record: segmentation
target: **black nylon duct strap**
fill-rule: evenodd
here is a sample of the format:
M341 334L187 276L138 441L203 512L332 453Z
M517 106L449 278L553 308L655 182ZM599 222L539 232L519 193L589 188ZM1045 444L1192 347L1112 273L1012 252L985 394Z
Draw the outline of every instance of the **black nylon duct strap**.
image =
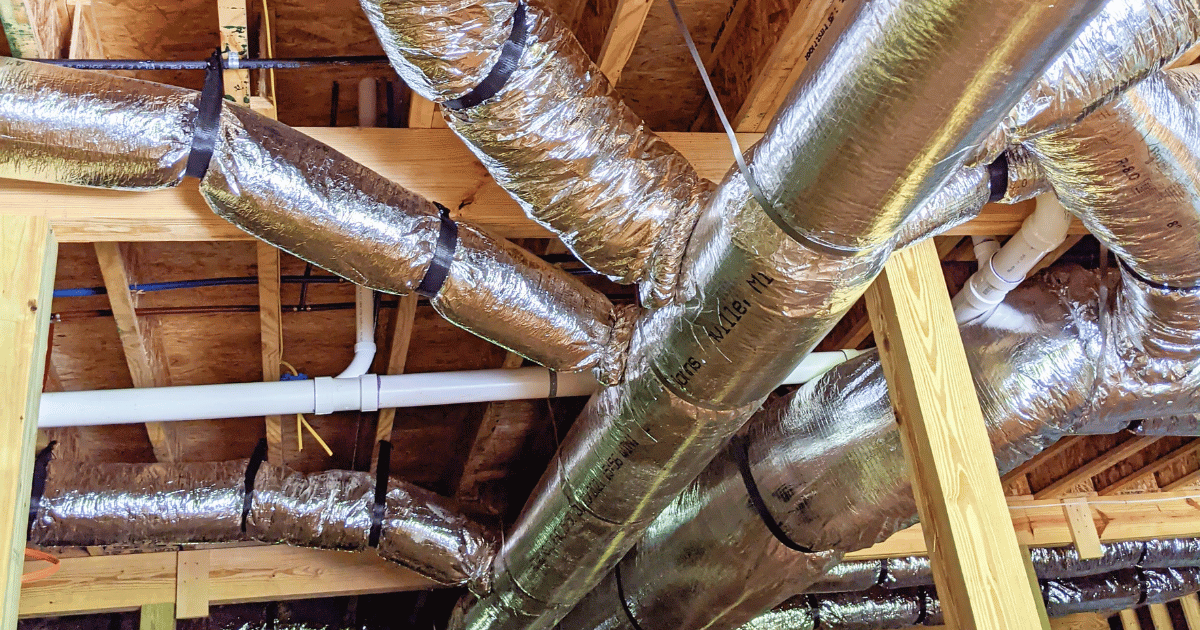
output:
M1002 153L998 158L987 167L989 179L989 202L996 202L1004 198L1007 193L1009 184L1008 173L1009 167L1006 153Z
M241 532L245 533L247 529L247 521L251 510L255 480L260 468L268 453L268 441L264 438L258 442L248 464L244 481L244 493L243 508L241 516Z
M927 597L928 597L927 589L923 586L918 588L919 608L919 613L915 625L920 626L924 625L928 615Z
M880 572L875 586L887 588L884 585L888 578L888 569L889 565L887 559L880 559Z
M618 598L628 621L634 630L644 630L635 618L628 604L624 588L621 570L621 565L619 561L614 569L614 573L617 589Z
M814 630L819 630L822 626L820 615L820 600L814 595L811 594L806 597L806 602L812 614L813 625Z
M758 514L766 527L779 542L789 549L803 553L813 553L812 549L801 545L790 539L772 515L761 494L753 477L748 458L748 444L743 436L734 436L731 440L730 445L752 506Z
M448 277L457 247L458 241L458 226L450 217L448 208L438 203L433 202L440 212L440 228L433 259L416 291L420 295L427 298L431 298L437 295Z
M1139 599L1137 605L1140 606L1145 604L1148 598L1148 594L1146 588L1145 573L1140 567L1136 571L1136 578L1139 589Z
M223 74L223 65L220 51L215 51L208 63L204 86L197 107L198 111L194 124L190 152L184 176L200 179L204 177L210 165L219 129L220 116L224 95Z
M381 536L383 520L385 513L388 484L390 473L390 460L392 445L390 441L382 440L379 444L379 449L375 484L374 501L371 517L371 526L369 536L369 546L373 548L378 547Z
M524 2L518 2L513 15L513 25L509 37L503 45L499 58L487 76L470 92L462 97L444 102L443 106L449 109L458 110L473 107L493 97L503 88L515 70L526 45L527 36L526 11Z
M557 372L554 370L548 370L549 376L549 385L548 398L551 399L557 398L558 390L558 381Z
M58 442L52 441L37 454L34 465L33 478L31 489L31 497L28 518L27 538L31 536L34 523L41 505L41 501L45 491L48 465L52 458L53 450Z

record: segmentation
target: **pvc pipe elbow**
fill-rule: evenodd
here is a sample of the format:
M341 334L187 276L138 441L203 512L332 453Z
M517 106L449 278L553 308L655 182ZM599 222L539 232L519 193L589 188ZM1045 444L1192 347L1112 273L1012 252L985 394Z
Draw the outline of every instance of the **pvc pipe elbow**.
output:
M350 364L336 378L340 379L357 378L365 375L369 371L377 351L376 343L368 341L361 341L356 343L354 348L355 354Z

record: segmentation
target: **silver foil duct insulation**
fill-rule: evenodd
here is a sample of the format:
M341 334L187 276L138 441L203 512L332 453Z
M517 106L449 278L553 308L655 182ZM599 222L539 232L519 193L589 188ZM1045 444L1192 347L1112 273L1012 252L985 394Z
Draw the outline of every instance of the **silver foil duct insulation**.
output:
M1125 570L1095 576L1066 580L1053 580L1042 583L1042 591L1048 615L1055 617L1079 613L1126 610L1137 607L1142 599L1142 590L1137 571Z
M1011 204L1034 198L1043 193L1050 191L1050 186L1046 179L1040 164L1024 145L1016 144L1008 147L1004 154L1007 166L1008 179L1006 191L998 203Z
M511 193L529 216L554 232L585 264L616 281L640 284L644 304L663 304L672 298L683 252L698 212L714 186L700 177L685 158L655 134L617 97L608 81L585 54L567 25L536 1L525 6L526 45L510 77L493 97L470 108L445 110L448 125L461 136L501 186ZM425 0L362 0L395 66L402 70L435 55L450 42L467 39L456 22L430 23L424 12L445 10L451 4L466 12L470 3L436 3ZM496 19L507 37L516 0L478 3L478 13ZM446 60L442 66L468 72L477 59ZM444 100L446 94L410 84L427 99Z
M901 226L892 240L894 249L901 249L924 239L933 237L969 221L978 215L991 196L988 165L961 166L941 188L918 207Z
M940 188L997 126L998 122L1073 39L1085 22L1101 8L1098 2L1071 2L1036 5L1015 1L980 3L967 0L885 0L859 3L852 18L835 21L825 39L833 44L820 48L810 60L782 108L753 152L751 171L772 207L765 209L792 232L813 243L849 253L870 250L889 240L916 207ZM848 155L851 163L864 156L861 168L846 168Z
M297 131L238 106L224 108L214 154L200 191L216 213L248 232L347 279L386 292L403 294L415 291L431 265L441 227L436 206ZM118 189L145 189L179 184L189 155L197 92L135 80L3 58L0 62L0 177ZM619 379L631 324L631 313L616 310L604 295L512 244L465 223L458 226L458 240L446 282L430 302L447 320L552 369L571 371L595 367L605 382Z
M750 152L753 173L774 183L820 179L825 167L838 178L854 172L872 185L844 181L838 204L843 236L870 249L849 257L825 248L812 249L789 236L755 203L742 173L731 170L701 213L688 245L677 302L645 314L634 331L628 382L596 394L561 446L559 460L544 475L497 560L497 593L463 608L451 624L458 629L545 628L554 624L611 569L658 513L700 472L715 452L865 290L886 259L895 229L958 166L951 143L926 146L924 136L888 133L888 151L817 150L823 161L799 160L794 143L815 133L804 98L793 99L762 143ZM981 33L957 41L986 46L1005 52L961 61L954 75L977 73L970 82L929 85L917 77L935 73L923 61L893 69L886 83L932 90L941 101L957 101L966 83L989 85L981 101L960 102L962 115L987 130L1012 104L990 87L991 72L1005 65L1005 84L1024 88L1041 69L1025 52L1056 50L1065 44L1091 8L1086 2L1055 4L1051 13L1041 13L1045 7L1007 1ZM912 19L890 22L882 35L870 24L863 36L928 33L927 10L948 20L932 30L962 28L981 15L960 2L916 2L921 11L908 14L893 2L878 3ZM898 89L842 94L837 126L862 109L907 108L912 102ZM888 183L877 199L858 205L843 194L858 194L885 179ZM811 190L791 188L774 192L794 207ZM884 199L893 202L895 225L874 220ZM804 580L825 558L806 559L794 579ZM921 182L948 163L951 167L927 188ZM851 124L867 139L883 129ZM838 58L825 61L833 67L857 67ZM1009 46L1022 41L1021 54ZM880 242L871 239L890 229Z
M865 591L879 584L881 578L884 574L884 566L888 560L865 560L859 561L840 562L830 567L820 579L805 590L806 593L832 593Z
M1200 436L1200 414L1187 414L1183 415L1144 419L1131 425L1130 430L1134 433L1140 435L1181 436Z
M53 460L49 463L46 486L30 532L30 543L41 545L178 544L249 540L352 551L368 551L374 501L374 474L337 470L304 475L262 463L254 482L244 533L241 528L245 501L245 476L249 460L214 463L99 464ZM376 553L444 585L466 585L476 592L486 591L496 544L494 533L460 513L451 500L394 479L389 481Z
M1107 0L1097 16L1086 25L1077 38L1049 68L1043 77L1024 95L1006 118L1003 127L993 137L994 155L1006 146L1076 122L1141 80L1169 64L1200 40L1200 0Z

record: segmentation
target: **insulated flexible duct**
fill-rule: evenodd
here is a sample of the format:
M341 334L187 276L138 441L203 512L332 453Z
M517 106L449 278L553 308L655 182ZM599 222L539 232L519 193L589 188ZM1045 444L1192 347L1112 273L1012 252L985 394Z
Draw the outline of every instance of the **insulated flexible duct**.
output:
M757 206L741 173L731 171L702 213L688 246L678 302L649 312L636 326L626 382L597 394L568 434L556 460L544 476L497 559L496 593L465 609L455 625L470 628L545 628L553 624L614 565L652 519L703 467L720 446L864 291L890 252L890 240L851 258L795 242ZM953 102L965 107L945 127L954 144L974 139L975 120L986 130L1013 104L1021 88L1010 94L989 83L996 68L1005 67L1007 85L1029 83L1040 70L1043 57L1063 48L1092 6L1087 3L1059 3L1052 7L1016 2L993 5L902 1L869 4L888 17L843 38L835 47L842 51L869 49L875 39L935 40L957 52L937 59L936 71L919 64L848 65L846 75L820 86L804 81L800 90L843 90L844 97L823 102L837 112L787 112L749 156L761 178L772 168L790 169L798 165L771 155L771 151L805 137L816 118L847 120L848 112L893 106L913 117L913 127L927 128L916 120ZM958 165L953 154L930 159L951 145L925 146L921 134L892 136L885 160L875 152L825 151L821 167L889 181L885 197L898 222L905 220ZM918 96L893 90L880 94L854 88L872 72L890 74L885 83L928 87L923 73L942 74L947 83ZM847 204L840 212L854 241L859 229L884 230L874 218L879 203ZM968 86L986 85L977 95L985 104L955 98ZM771 173L770 181L816 177L815 172ZM792 108L809 101L794 97ZM878 130L857 127L867 136ZM943 175L938 165L953 164ZM896 118L897 129L910 126ZM879 58L896 61L902 54ZM925 178L940 178L926 187Z
M242 107L224 107L211 164L201 184L202 195L218 214L254 235L355 282L382 291L405 294L418 289L433 262L442 226L436 206L299 132ZM0 177L104 188L139 190L175 186L182 180L189 160L198 96L197 92L125 78L0 58ZM468 224L459 224L447 277L430 303L450 321L548 367L572 371L597 366L603 379L617 380L628 339L629 319L601 294L525 251Z
M29 542L40 545L181 544L249 540L352 551L373 550L380 555L445 586L466 585L476 592L486 591L496 544L494 533L460 513L452 501L395 479L390 480L376 522L375 475L365 472L335 470L305 475L260 462L256 473L247 478L248 460L211 463L100 464L54 460L48 463L45 487L30 528ZM378 542L371 545L372 529L378 523Z
M1080 125L1044 136L1035 143L1037 156L1068 207L1085 221L1129 266L1102 282L1098 274L1075 268L1056 269L1018 288L988 319L962 327L962 335L1001 473L1009 470L1069 433L1114 433L1139 418L1200 413L1196 379L1200 377L1200 290L1151 285L1134 275L1133 268L1162 282L1185 284L1199 274L1195 196L1200 137L1194 130L1197 112L1188 95L1200 93L1191 74L1173 72L1154 77ZM751 472L771 513L790 540L810 549L847 551L867 547L913 521L916 515L899 438L878 359L868 355L844 363L758 414L747 427ZM662 515L620 567L627 606L646 627L736 627L764 609L762 602L785 598L778 581L758 579L762 576L788 575L792 584L819 581L816 558L785 549L768 531L747 501L734 465L736 453L727 449ZM565 629L629 627L613 574L562 623ZM1111 289L1117 300L1101 305L1098 297ZM1130 178L1125 157L1137 164L1139 176Z
M931 587L888 591L880 589L863 592L798 597L742 626L740 630L874 630L909 628L916 626L943 626L944 620L936 590ZM1136 571L1126 570L1070 579L1042 581L1041 588L1049 617L1057 617L1085 613L1113 613L1146 604L1162 604L1200 590L1200 570L1192 568Z
M516 0L486 0L475 2L429 2L425 0L362 0L363 6L397 71L420 96L450 105L444 109L448 125L460 135L501 186L508 190L531 217L554 232L585 264L619 282L640 284L644 304L668 302L674 291L683 252L700 208L712 189L683 156L644 126L644 122L617 98L608 80L591 62L565 24L537 1L522 4L520 24L515 18ZM474 91L494 67L503 67L511 62L511 74L499 85L488 83L490 98L467 108L453 102ZM523 46L514 58L497 66L501 45L511 35L523 37Z

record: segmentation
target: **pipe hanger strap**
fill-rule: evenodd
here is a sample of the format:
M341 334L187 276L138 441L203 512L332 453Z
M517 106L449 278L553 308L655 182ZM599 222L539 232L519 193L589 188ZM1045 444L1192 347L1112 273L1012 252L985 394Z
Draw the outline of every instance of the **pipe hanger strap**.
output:
M814 553L813 549L806 547L795 542L786 534L770 512L761 494L753 477L748 458L748 443L744 437L735 435L729 443L750 500L751 504L760 517L764 524L776 539L787 548L802 553Z
M390 472L390 462L392 447L390 440L380 440L379 447L374 495L374 503L371 515L371 525L369 533L369 547L378 548L382 532L382 526L385 514L388 483Z
M477 86L464 96L443 102L443 106L453 110L461 110L476 106L496 95L508 81L515 70L526 45L528 33L526 21L526 10L524 2L518 2L513 15L513 26L509 37L502 46L499 58L489 73Z
M458 243L458 226L450 217L448 208L439 203L433 202L440 212L440 229L433 258L427 271L416 291L420 295L427 298L433 298L439 293L449 275Z
M198 112L194 123L191 148L184 176L203 179L210 165L218 134L222 104L224 98L223 67L220 50L214 52L208 63L204 86L197 104Z

